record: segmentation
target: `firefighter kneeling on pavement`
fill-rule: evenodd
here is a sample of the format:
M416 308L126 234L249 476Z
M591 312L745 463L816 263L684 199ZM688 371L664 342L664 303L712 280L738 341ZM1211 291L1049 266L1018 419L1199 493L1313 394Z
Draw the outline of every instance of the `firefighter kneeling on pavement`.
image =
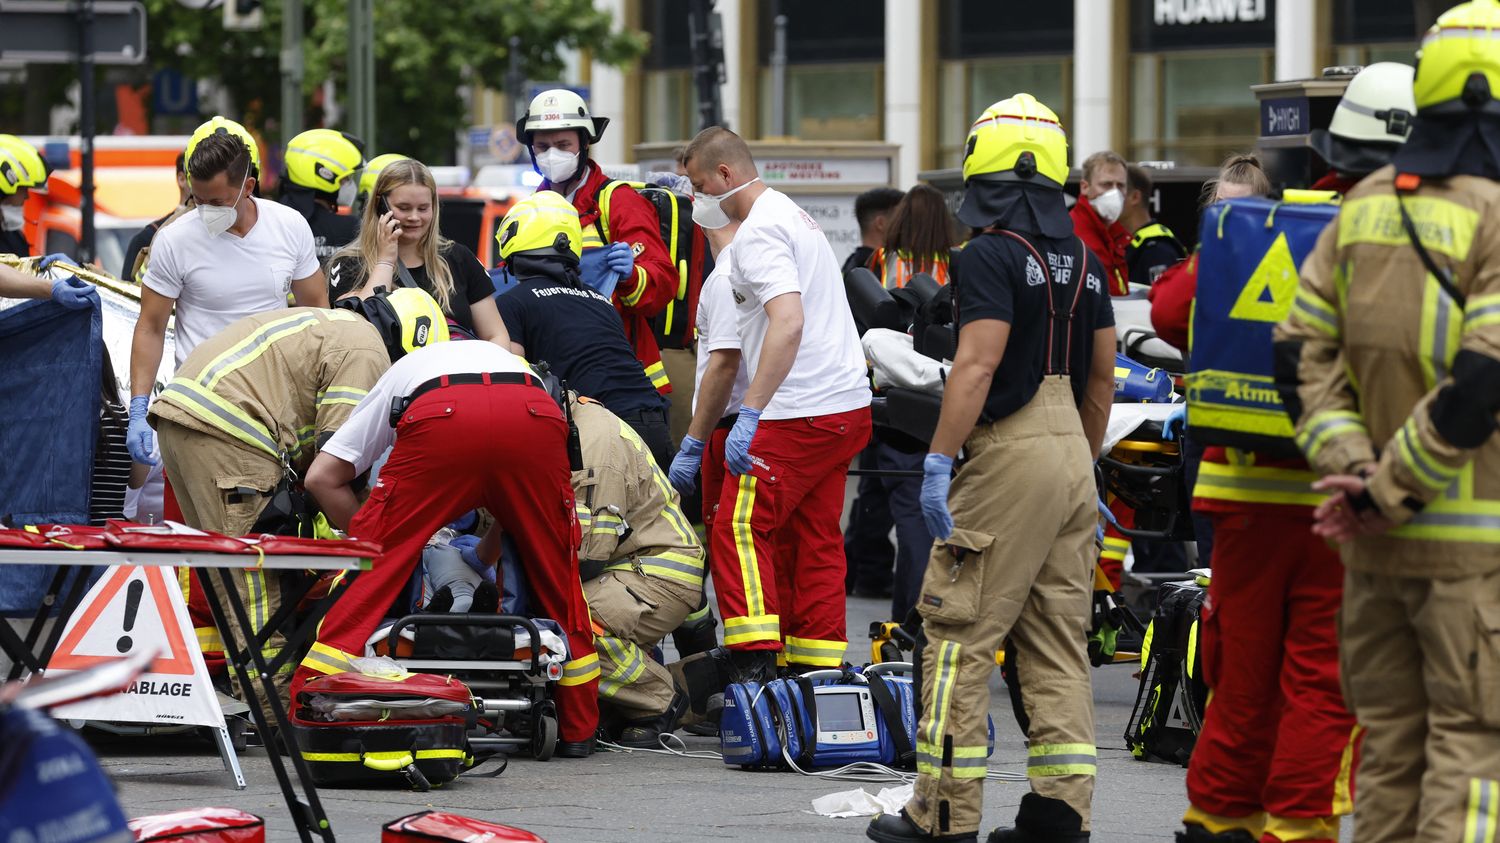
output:
M1500 2L1475 0L1442 14L1423 40L1413 82L1416 113L1408 139L1391 161L1354 187L1304 263L1290 314L1276 329L1277 379L1308 463L1322 478L1314 488L1333 494L1315 509L1318 536L1337 541L1346 572L1340 618L1340 656L1346 700L1365 731L1354 806L1357 843L1408 841L1494 842L1500 818L1500 435L1500 181L1500 40Z
M704 551L680 507L678 495L654 461L647 445L630 425L598 403L569 392L570 412L579 434L582 468L574 471L572 480L582 536L580 567L586 597L595 622L603 629L594 638L600 662L599 694L602 708L616 720L618 744L635 748L658 748L660 733L673 731L687 700L676 700L671 676L650 651L703 602Z
M963 167L966 189L958 219L983 231L962 250L954 306L959 343L925 470L921 504L935 541L917 607L924 620L922 715L916 732L918 773L914 796L900 814L878 816L866 831L878 843L977 840L986 770L989 685L997 651L1008 636L1026 661L1019 669L1028 728L1030 793L1023 795L1013 828L992 831L990 843L1069 843L1088 840L1096 760L1092 695L1086 637L1090 620L1097 511L1093 466L1101 445L1113 395L1114 320L1103 267L1074 233L1061 193L1068 173L1066 136L1054 113L1027 93L991 105L972 126ZM955 478L949 478L960 446L967 454Z

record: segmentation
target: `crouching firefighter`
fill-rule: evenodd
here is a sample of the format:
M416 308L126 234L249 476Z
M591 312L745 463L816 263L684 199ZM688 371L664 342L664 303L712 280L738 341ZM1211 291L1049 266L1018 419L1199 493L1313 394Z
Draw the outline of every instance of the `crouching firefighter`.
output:
M292 679L291 696L315 676L348 671L389 606L403 592L427 542L438 529L480 506L497 518L475 550L486 566L498 563L502 531L515 541L535 603L544 615L557 621L567 638L569 652L556 693L560 725L559 757L583 757L591 754L598 721L597 689L599 672L577 561L578 531L568 452L569 427L562 410L522 358L490 342L440 343L405 355L379 380L311 466L305 484L335 526L346 527L352 536L379 542L384 549L369 571L357 576L324 619L315 642ZM530 243L576 268L581 236L575 213L529 216L501 242L503 257ZM361 504L350 485L388 449L392 450L367 501ZM433 327L446 324L439 313Z
M1027 93L991 105L972 126L963 167L966 191L958 216L965 224L984 230L960 254L954 298L957 350L927 459L920 503L935 541L917 603L927 641L921 655L923 709L916 733L918 773L914 796L901 813L878 816L866 833L880 843L977 840L986 770L988 687L997 649L1009 637L1024 660L1018 670L1027 717L1031 792L1023 796L1013 828L995 830L990 843L1070 843L1089 839L1090 807L1096 769L1093 708L1086 639L1091 610L1097 501L1093 473L1112 399L1115 334L1104 269L1074 233L1061 193L1068 173L1066 136L1054 113ZM967 457L951 477L960 446Z
M307 511L292 504L301 498L295 486L321 445L341 426L392 361L389 349L410 341L417 322L439 312L426 294L403 291L371 307L382 316L368 321L349 311L301 307L243 317L192 350L149 413L158 432L162 456L185 522L192 527L236 536L264 532L297 532L285 522L296 519L308 534ZM249 567L236 580L255 633L259 633L280 607L280 581L272 572ZM262 650L267 661L280 653L284 642L278 633L267 640ZM242 651L248 637L236 625L229 632Z
M594 620L603 629L594 640L600 663L599 699L618 727L617 743L634 748L656 748L660 733L673 731L687 701L675 694L671 674L651 656L651 650L703 603L705 554L692 527L680 508L679 497L655 462L646 444L631 426L598 403L568 391L569 415L577 430L581 459L571 474L581 532L580 566L585 595Z

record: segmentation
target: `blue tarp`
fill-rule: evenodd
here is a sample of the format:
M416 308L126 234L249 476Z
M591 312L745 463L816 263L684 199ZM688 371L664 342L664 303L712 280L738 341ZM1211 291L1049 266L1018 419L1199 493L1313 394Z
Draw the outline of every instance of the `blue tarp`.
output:
M100 412L102 349L102 317L98 306L82 310L68 310L50 301L29 301L0 312L0 513L16 526L45 523L88 524L91 479ZM0 566L0 612L30 613L36 608L55 570L54 566Z

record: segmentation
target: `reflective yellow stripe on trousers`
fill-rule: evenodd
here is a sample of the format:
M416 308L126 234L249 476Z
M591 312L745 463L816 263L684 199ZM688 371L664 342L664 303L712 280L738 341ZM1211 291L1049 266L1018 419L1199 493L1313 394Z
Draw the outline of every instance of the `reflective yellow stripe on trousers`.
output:
M843 658L847 645L844 641L806 639L789 636L785 639L784 649L788 663L824 667L840 667L843 663Z
M565 663L559 684L563 686L570 686L581 685L598 678L600 674L599 662L597 653L591 652L586 655Z
M1464 829L1463 843L1495 843L1497 824L1497 810L1500 810L1500 782L1488 779L1472 778L1470 782Z
M962 646L954 641L939 640L928 644L938 646L935 674L932 679L932 715L925 734L919 735L917 751L919 773L941 779L942 748L947 728L947 721L958 673L958 664Z
M740 569L746 612L742 617L726 616L724 644L729 645L763 641L781 641L779 616L767 614L751 523L756 499L757 478L748 473L740 476L730 524L735 544L735 550Z
M1090 744L1032 744L1028 749L1028 768L1027 775L1032 778L1077 775L1095 775L1097 771L1097 748Z

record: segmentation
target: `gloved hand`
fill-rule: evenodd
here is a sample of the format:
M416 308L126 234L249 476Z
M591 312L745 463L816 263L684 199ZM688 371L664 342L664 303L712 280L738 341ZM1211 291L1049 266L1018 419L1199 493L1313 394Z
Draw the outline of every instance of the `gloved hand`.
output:
M88 308L98 303L99 299L96 287L83 281L71 275L67 278L54 281L51 290L51 297L54 302L68 309L73 310Z
M673 458L667 475L672 486L684 495L690 494L694 487L694 483L700 469L702 456L706 443L693 437L685 435L682 441L679 452Z
M459 535L449 542L450 546L459 551L461 557L466 564L479 574L486 582L496 583L497 575L497 566L486 565L478 556L477 549L481 541L480 537L472 535Z
M1187 405L1183 402L1174 406L1172 413L1163 421L1162 440L1171 441L1181 436L1184 431Z
M156 460L151 457L154 446L154 432L146 420L149 401L148 396L133 396L130 403L129 420L127 436L127 448L133 461L147 465L156 465Z
M631 277L634 273L635 263L635 258L633 250L629 244L621 242L615 242L606 247L605 263L608 269L619 278Z
M38 274L45 273L51 266L55 262L61 261L72 263L73 259L64 253L53 253L45 256L38 262Z
M725 443L725 464L735 476L746 474L752 466L749 450L756 432L762 411L749 407L742 407Z
M605 248L583 250L579 268L580 278L584 284L607 298L611 296L621 277L609 269L610 248Z
M928 453L923 464L924 475L920 497L924 521L935 539L947 539L953 533L954 525L947 503L953 468L953 458L937 453Z

